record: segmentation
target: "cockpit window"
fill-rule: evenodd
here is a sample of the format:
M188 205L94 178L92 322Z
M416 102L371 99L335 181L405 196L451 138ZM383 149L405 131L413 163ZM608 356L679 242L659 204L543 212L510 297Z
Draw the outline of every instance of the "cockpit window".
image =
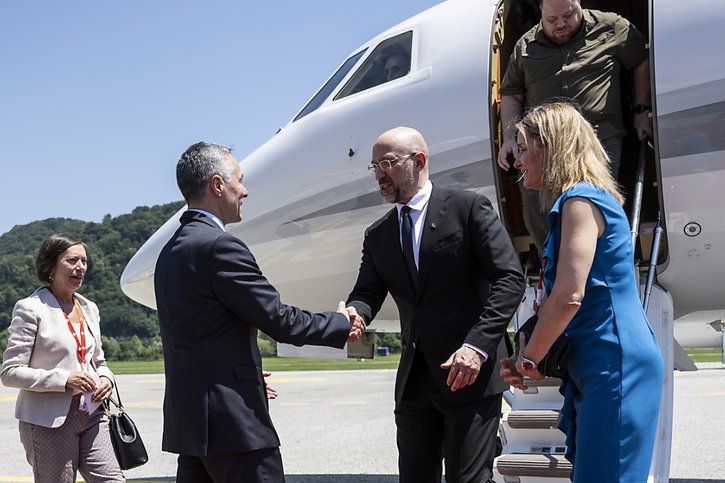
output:
M335 101L347 96L396 79L405 76L410 72L411 62L412 30L381 42L336 96Z
M366 51L368 49L364 49L349 58L348 58L307 104L294 119L293 122L302 118L319 108L337 86L359 60Z

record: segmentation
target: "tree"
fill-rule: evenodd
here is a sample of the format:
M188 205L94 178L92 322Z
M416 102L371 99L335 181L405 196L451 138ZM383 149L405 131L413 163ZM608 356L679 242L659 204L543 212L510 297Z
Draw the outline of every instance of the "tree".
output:
M110 352L115 358L134 353L138 356L153 354L160 357L160 342L154 347L159 332L157 315L154 311L127 298L120 289L119 281L121 273L132 256L151 235L185 204L180 201L151 207L137 207L131 213L113 217L106 215L100 223L64 218L52 218L17 226L0 237L0 332L9 326L13 307L18 300L28 296L42 284L35 277L34 259L43 240L55 233L64 233L81 239L88 246L89 266L83 286L79 291L97 304L100 310L102 333L108 340ZM112 341L119 345L118 352ZM144 346L150 350L143 351Z

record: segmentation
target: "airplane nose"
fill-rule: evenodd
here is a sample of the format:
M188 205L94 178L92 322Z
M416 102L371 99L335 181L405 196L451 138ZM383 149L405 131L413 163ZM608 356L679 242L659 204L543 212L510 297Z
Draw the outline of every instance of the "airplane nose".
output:
M154 279L155 263L161 250L179 226L179 218L187 207L183 207L153 234L131 259L122 273L120 283L122 290L128 297L152 309L156 309L154 290Z

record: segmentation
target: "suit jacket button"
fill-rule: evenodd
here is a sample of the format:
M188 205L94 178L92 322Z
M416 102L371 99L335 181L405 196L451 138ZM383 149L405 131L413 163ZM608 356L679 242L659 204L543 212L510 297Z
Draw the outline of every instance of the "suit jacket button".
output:
M414 349L416 349L416 344L414 341L413 344L412 343Z

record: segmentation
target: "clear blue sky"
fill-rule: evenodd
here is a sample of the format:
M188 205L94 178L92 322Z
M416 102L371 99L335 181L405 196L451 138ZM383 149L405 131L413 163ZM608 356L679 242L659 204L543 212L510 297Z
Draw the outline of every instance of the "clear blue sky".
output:
M45 0L1 2L0 9L0 161L2 167L0 235L16 225L52 217L66 217L99 222L105 214L120 215L140 205L153 205L181 199L173 179L176 160L187 146L202 139L234 146L237 159L244 158L290 120L348 54L375 35L441 0L287 0L269 1L219 0L131 0L122 2Z

